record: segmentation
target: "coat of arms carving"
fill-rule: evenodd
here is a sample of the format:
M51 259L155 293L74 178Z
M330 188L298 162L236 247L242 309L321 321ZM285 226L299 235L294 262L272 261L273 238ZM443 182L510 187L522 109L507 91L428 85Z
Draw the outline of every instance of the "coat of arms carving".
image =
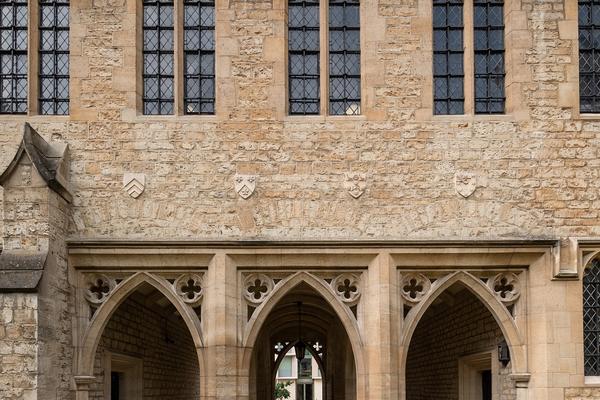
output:
M123 177L123 188L131 197L135 199L139 197L143 193L145 189L145 175L137 173L125 173Z
M346 173L346 179L345 186L349 193L353 198L357 199L363 195L366 189L366 173L358 173L354 172L352 173Z
M235 189L238 194L244 199L248 199L254 192L256 187L257 175L245 175L237 174L235 177Z
M477 185L477 180L475 174L469 172L463 171L459 171L455 173L454 181L456 192L463 197L467 198L473 194L476 189Z

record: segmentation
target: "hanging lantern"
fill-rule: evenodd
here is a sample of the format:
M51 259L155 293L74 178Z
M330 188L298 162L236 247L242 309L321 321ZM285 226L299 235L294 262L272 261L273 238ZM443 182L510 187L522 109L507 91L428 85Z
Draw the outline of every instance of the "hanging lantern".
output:
M510 354L509 347L506 341L507 340L502 340L498 345L498 361L502 363L503 366L506 367L510 361Z
M302 361L305 357L306 348L306 344L303 341L299 340L294 346L295 353L296 359L297 357L298 361Z

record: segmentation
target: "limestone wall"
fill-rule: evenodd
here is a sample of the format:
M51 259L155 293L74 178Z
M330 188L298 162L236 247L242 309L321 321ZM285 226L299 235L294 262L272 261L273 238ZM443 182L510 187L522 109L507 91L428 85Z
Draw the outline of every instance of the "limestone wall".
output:
M104 400L105 379L111 379L105 375L106 351L141 359L143 372L143 400L162 399L184 400L198 398L200 389L198 361L194 345L185 325L180 318L172 314L167 315L145 306L141 303L132 299L127 299L117 310L108 323L100 342L96 356L94 375L98 378L90 395L90 399Z
M600 388L594 387L596 388L574 388L566 389L565 394L565 400L579 400L596 399L600 398Z
M136 4L135 0L72 1L71 40L71 117L0 118L0 170L9 162L20 138L21 122L27 118L46 139L68 141L72 151L71 179L76 191L71 236L123 238L352 238L470 238L584 236L598 235L598 163L599 122L578 118L576 93L576 2L515 0L507 1L507 70L511 105L506 116L431 117L431 46L429 0L365 0L362 7L363 41L363 117L288 117L285 112L286 79L284 2L280 0L217 2L217 112L215 116L153 117L139 115L140 77L135 74L141 40L136 41ZM245 202L232 190L235 172L259 174L257 192ZM147 191L136 201L121 191L124 172L144 173L147 177ZM461 169L475 173L478 189L466 200L456 194L453 174ZM366 193L356 201L345 191L345 173L351 171L367 173Z
M459 400L459 358L490 350L494 350L492 362L497 364L496 347L503 337L500 329L492 315L480 301L466 290L456 295L453 305L440 304L427 311L414 332L410 347L406 364L406 400L425 400L429 399L452 400ZM513 382L507 376L511 367L503 368L499 364L500 374L497 384L498 398L502 400L514 400L516 395Z
M38 348L37 343L38 300L36 294L17 294L1 293L0 298L0 398L4 400L28 400L36 398L36 389L38 385L37 374L38 370L37 361Z

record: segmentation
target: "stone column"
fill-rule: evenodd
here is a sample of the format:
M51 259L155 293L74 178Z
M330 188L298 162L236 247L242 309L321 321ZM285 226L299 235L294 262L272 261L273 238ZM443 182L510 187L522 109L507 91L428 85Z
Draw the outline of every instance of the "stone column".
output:
M238 373L237 308L237 284L236 267L224 252L219 252L215 256L209 266L207 276L207 288L203 314L206 318L205 330L206 334L205 351L206 361L204 378L205 382L202 386L206 389L203 398L208 399L235 399L242 388Z
M357 399L385 400L398 398L398 376L397 369L398 339L393 326L397 325L401 312L398 308L398 300L393 298L396 291L396 270L391 256L387 253L381 253L370 263L368 271L367 294L364 298L365 321L364 332L365 364L366 377L357 376L358 383L357 388ZM368 393L361 387L361 381L368 381Z

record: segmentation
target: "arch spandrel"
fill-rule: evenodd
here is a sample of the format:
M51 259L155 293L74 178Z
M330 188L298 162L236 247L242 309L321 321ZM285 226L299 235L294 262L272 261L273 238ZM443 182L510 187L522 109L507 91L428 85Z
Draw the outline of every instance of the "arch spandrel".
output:
M409 346L415 330L424 314L438 297L454 284L460 284L469 290L483 303L494 318L501 330L510 348L513 374L524 374L528 371L526 348L523 338L513 318L506 308L483 282L467 272L463 271L458 271L443 278L438 279L432 286L431 290L409 313L402 332L401 361L401 371L405 369Z
M83 336L82 346L79 350L78 361L78 376L93 376L96 351L105 328L113 314L124 301L143 284L148 284L160 292L178 311L185 323L192 338L198 354L198 361L202 371L204 365L202 352L203 342L200 320L193 310L181 301L165 280L145 272L139 272L120 283L101 306L97 310L91 320Z

